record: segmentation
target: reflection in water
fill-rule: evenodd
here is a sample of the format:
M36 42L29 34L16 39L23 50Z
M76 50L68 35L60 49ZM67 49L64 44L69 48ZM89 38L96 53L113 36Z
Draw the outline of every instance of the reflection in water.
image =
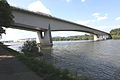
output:
M61 68L66 68L70 70L71 72L76 73L79 75L87 76L88 77L92 80L120 80L120 46L120 40L107 40L105 41L100 41L96 42L88 41L81 41L83 42L77 41L62 41L54 42L54 44L53 48L42 48L42 53L44 53L44 58L42 60L50 63L55 65L56 67Z
M52 47L48 46L49 47L45 46L47 47L41 47L41 54L42 52L44 56L41 56L40 59L43 61L47 62L51 64L53 64L54 61L54 57L52 55L52 49L53 51ZM43 59L41 59L41 58L42 58Z

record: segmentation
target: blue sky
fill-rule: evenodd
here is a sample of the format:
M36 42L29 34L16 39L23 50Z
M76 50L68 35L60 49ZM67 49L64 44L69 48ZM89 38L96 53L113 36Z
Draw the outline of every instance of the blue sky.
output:
M26 9L33 11L38 11L46 13L56 17L61 18L66 20L75 22L79 24L81 24L94 28L104 31L109 32L111 29L118 28L120 27L120 12L119 8L120 0L7 0L9 3L10 4L14 6ZM5 29L7 30L7 34L5 35L3 35L3 40L10 40L14 39L15 40L23 38L33 37L37 37L37 34L34 32L23 31L14 29ZM66 36L79 35L82 33L78 32L53 32L52 34L53 38L55 36Z

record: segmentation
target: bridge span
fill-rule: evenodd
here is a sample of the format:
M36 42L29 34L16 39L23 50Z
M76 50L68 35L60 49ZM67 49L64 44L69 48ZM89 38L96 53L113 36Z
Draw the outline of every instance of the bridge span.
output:
M14 19L15 23L13 24L12 24L11 28L21 29L26 30L36 31L38 33L39 41L41 45L52 45L51 31L76 31L85 32L89 33L94 34L94 39L95 41L100 40L102 40L111 39L111 35L108 33L95 29L82 25L72 22L58 18L54 17L50 15L39 12L37 13L23 9L14 7L12 7L12 14L14 15Z

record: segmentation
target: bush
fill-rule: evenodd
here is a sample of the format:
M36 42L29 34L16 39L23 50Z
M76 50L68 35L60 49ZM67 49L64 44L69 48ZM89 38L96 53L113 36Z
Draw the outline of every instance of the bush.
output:
M1 43L0 41L0 45L3 45L2 41Z
M38 47L36 43L36 41L26 41L22 47L21 48L21 52L23 52L25 56L29 56L32 57L37 56L41 56L43 54L39 52Z
M120 39L120 35L112 35L112 38L115 39Z

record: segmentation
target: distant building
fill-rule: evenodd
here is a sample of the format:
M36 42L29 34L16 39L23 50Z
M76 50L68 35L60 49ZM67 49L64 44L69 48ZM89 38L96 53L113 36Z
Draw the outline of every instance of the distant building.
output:
M17 40L17 42L21 42L32 41L36 41L36 38L24 38L26 39L21 39Z
M5 43L11 43L15 41L11 40L7 40L5 41L0 41L0 42Z

